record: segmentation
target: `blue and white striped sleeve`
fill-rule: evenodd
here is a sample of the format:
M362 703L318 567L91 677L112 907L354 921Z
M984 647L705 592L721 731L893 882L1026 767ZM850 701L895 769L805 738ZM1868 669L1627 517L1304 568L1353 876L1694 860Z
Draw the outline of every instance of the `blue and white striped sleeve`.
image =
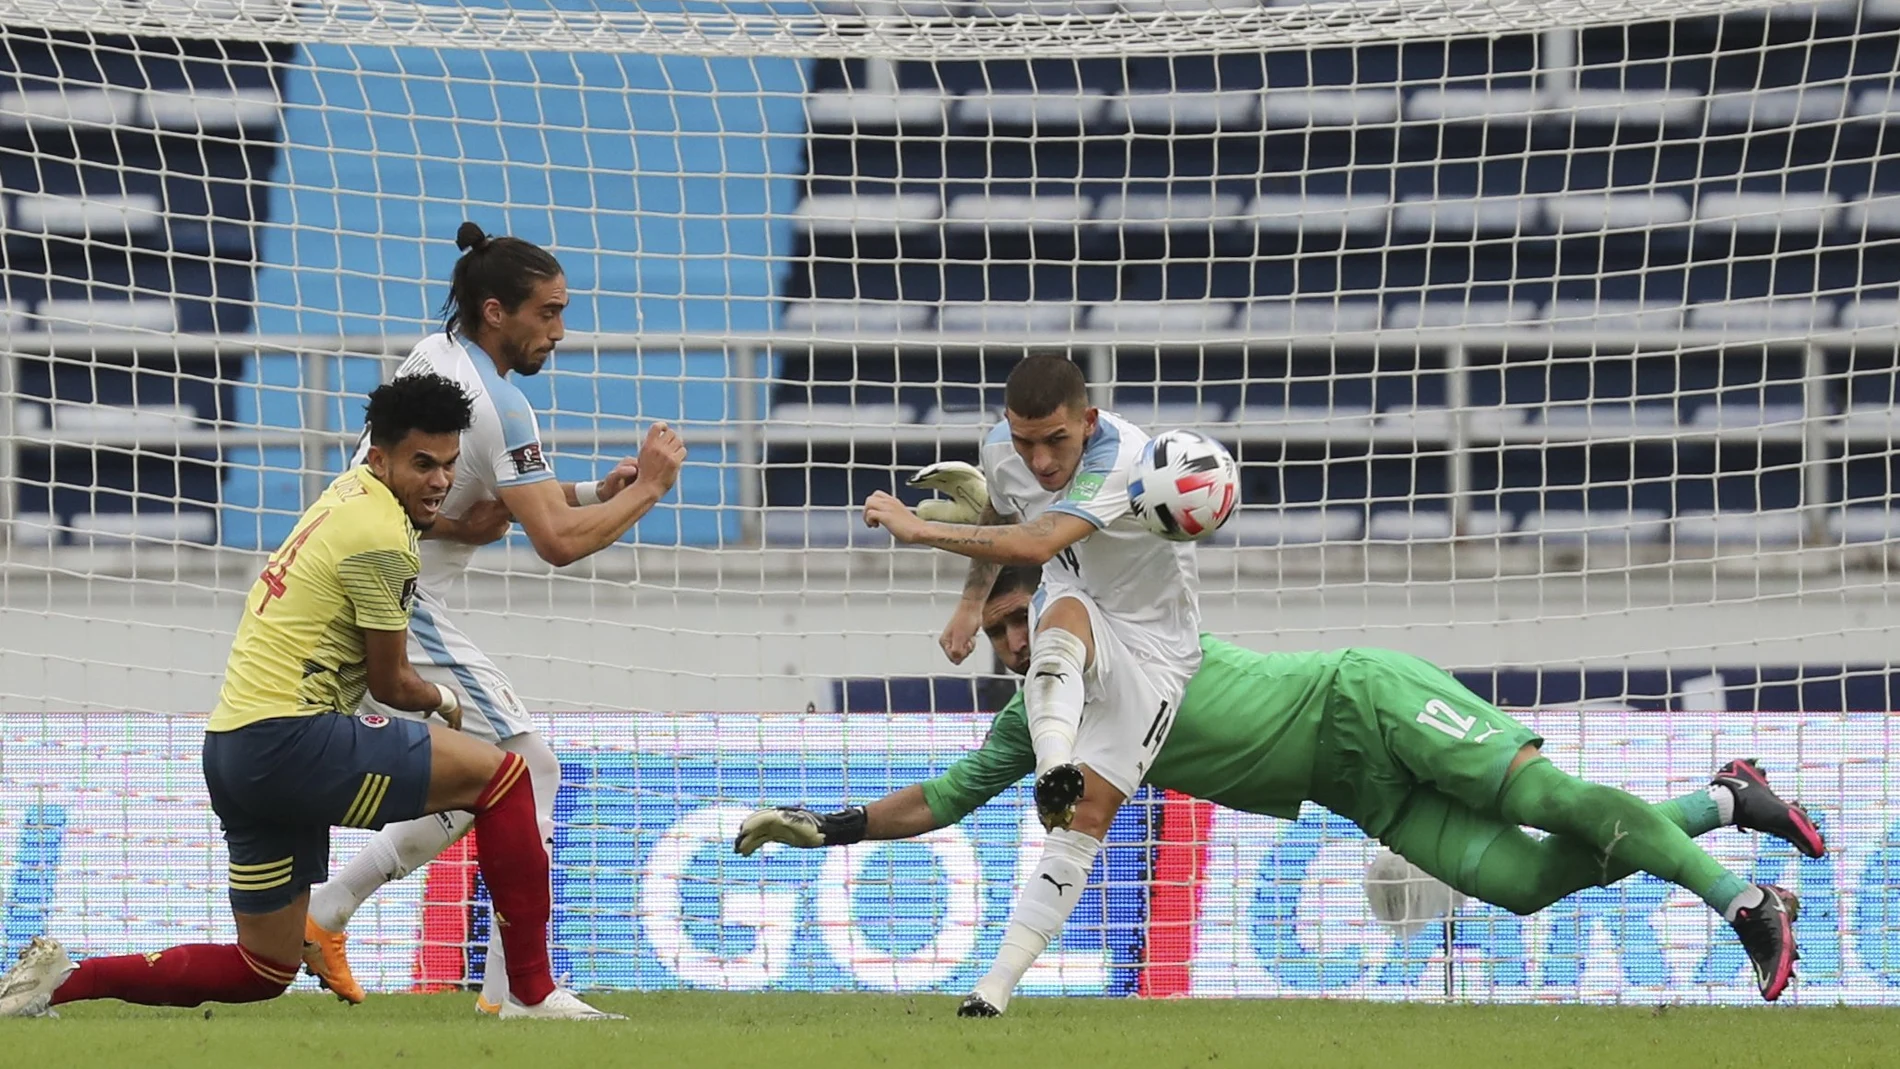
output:
M490 459L493 465L496 486L502 488L525 485L555 478L541 445L536 418L526 398L512 383L501 381L488 384L487 397L494 408L501 432L500 447Z
M1050 507L1050 511L1077 516L1088 521L1098 529L1105 528L1128 513L1130 505L1129 484L1133 457L1124 457L1124 442L1119 429L1104 419L1087 445L1077 472L1066 495Z

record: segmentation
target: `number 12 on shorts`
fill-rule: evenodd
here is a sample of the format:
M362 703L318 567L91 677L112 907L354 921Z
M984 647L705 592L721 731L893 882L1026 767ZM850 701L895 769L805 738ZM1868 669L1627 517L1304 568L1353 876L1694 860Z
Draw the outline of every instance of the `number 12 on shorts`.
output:
M1461 741L1465 740L1476 725L1478 720L1477 716L1462 716L1441 700L1434 699L1427 702L1425 709L1417 715L1416 721L1445 733L1453 738Z

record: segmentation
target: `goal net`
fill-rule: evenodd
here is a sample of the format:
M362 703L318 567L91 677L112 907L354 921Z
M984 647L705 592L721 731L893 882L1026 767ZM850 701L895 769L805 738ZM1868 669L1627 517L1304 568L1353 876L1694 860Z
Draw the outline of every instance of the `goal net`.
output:
M1040 836L1019 789L925 842L738 860L719 846L755 804L862 802L933 773L975 744L1013 685L987 653L952 667L935 646L964 566L862 527L855 506L937 459L973 459L1016 359L1046 349L1083 365L1096 401L1151 429L1198 427L1230 444L1243 470L1243 510L1198 554L1207 630L1263 651L1377 644L1422 655L1538 725L1560 764L1657 800L1694 789L1721 760L1754 755L1819 814L1841 852L1820 863L1722 832L1723 860L1811 896L1806 998L1887 1001L1900 968L1886 783L1896 638L1889 592L1900 319L1900 174L1893 137L1900 6L1885 0L1746 8L1730 3L1156 0L624 4L268 3L261 0L0 0L0 184L5 190L6 355L0 355L0 878L8 947L45 928L87 951L163 946L181 926L227 937L220 842L196 777L196 742L248 584L355 440L364 394L434 328L464 218L548 246L568 272L568 335L545 373L522 381L561 479L594 480L659 418L678 426L692 453L677 490L619 547L555 570L517 534L480 552L453 612L543 722L568 768L557 848L557 961L592 985L961 990L987 963ZM1037 993L1244 994L1742 1000L1752 991L1720 921L1647 877L1593 892L1534 922L1468 903L1448 936L1434 916L1396 933L1371 919L1362 878L1375 846L1317 809L1286 825L1147 789L1120 820L1084 908L1029 985ZM479 976L487 908L465 845L365 907L358 974L383 991Z

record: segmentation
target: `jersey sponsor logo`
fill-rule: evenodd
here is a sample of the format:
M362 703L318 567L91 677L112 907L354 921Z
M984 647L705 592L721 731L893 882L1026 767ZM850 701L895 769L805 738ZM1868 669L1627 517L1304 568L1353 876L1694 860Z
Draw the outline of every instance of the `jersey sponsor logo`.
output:
M541 445L537 442L532 442L509 451L509 455L513 463L516 474L520 476L541 472L548 470L548 465L543 453Z
M1076 475L1066 500L1076 503L1086 503L1095 499L1105 483L1105 476L1097 473L1084 472Z
M371 728L379 729L387 726L390 722L389 718L383 714L373 713L360 714L359 719L364 726Z

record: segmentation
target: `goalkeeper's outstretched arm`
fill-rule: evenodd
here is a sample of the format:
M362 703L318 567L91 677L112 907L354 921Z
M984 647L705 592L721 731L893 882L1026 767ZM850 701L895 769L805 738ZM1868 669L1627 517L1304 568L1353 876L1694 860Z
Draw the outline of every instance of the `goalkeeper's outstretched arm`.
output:
M916 837L945 826L931 811L921 784L912 784L865 806L856 806L829 813L820 813L800 807L780 807L758 810L747 818L733 844L736 852L747 857L769 841L801 848L839 847L863 841L901 840Z

